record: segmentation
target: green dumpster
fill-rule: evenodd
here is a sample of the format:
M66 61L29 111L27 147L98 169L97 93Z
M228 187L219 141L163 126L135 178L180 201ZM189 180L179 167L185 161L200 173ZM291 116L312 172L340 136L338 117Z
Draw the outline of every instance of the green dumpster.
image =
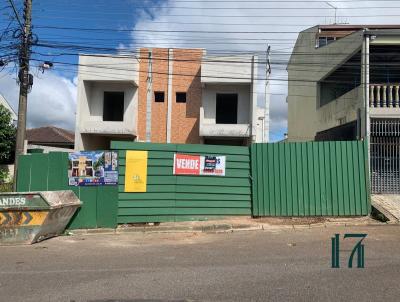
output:
M31 244L55 236L62 234L66 226L81 203L72 190L65 191L51 191L37 192L15 193L0 193L0 245L15 244Z

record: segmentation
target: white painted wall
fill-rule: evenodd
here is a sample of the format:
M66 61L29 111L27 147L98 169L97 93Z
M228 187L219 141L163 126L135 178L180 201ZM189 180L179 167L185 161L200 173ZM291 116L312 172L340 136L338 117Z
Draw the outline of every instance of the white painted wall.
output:
M204 124L216 124L216 95L219 93L227 93L238 94L238 124L249 124L250 96L250 85L226 85L206 84L202 90L202 105L204 109Z
M217 138L215 137L239 137L237 138L251 137L251 129L254 125L254 142L266 142L265 137L265 132L269 130L265 126L265 109L258 107L257 108L256 103L252 103L252 85L248 84L237 84L233 85L221 84L203 84L202 95L202 106L200 114L200 136ZM238 94L238 124L216 124L216 95L219 93L233 93ZM256 106L255 109L252 108L253 104ZM254 110L254 121L253 118L253 110Z
M256 130L256 137L255 142L258 143L263 143L268 142L268 127L266 127L265 120L266 117L265 108L262 108L258 107L257 110Z
M242 56L204 56L203 61L201 67L201 83L252 83L252 60L253 56L247 55Z
M138 87L139 79L139 61L132 55L128 56L106 55L87 55L81 54L79 57L79 62L78 79L81 80L104 81L129 81L134 82Z
M87 107L88 111L86 115L86 121L103 121L103 115L104 93L107 91L124 92L124 116L123 118L127 125L134 123L134 119L135 111L137 108L137 102L134 101L137 99L137 88L130 83L102 82L90 82L84 81L85 90L89 92L88 105Z
M203 85L202 97L204 118L200 120L200 135L204 136L207 134L215 136L223 136L227 134L233 137L235 133L238 137L249 137L252 142L260 141L261 143L264 139L260 135L260 129L269 128L264 126L269 124L269 120L265 120L265 113L264 116L264 125L258 120L259 116L258 107L258 97L257 88L259 84L258 75L258 56L245 55L237 57L219 56L204 56L202 64L202 76L201 80ZM216 96L217 93L238 93L238 125L219 125L215 124ZM215 125L215 130L208 125ZM201 111L201 117L203 116Z
M63 148L51 146L36 145L34 144L28 144L27 147L27 149L31 150L32 149L43 149L43 153L56 152L72 152L75 150L67 148Z
M250 137L250 142L252 143L257 142L257 134L258 112L258 98L257 87L259 86L259 82L260 82L258 79L259 75L258 70L258 57L256 56L252 56L251 61L252 59L251 72L251 82L250 97L250 101L249 120L251 121L250 126L251 126Z
M90 146L95 146L97 141L100 144L106 139L98 137L104 135L125 135L132 138L136 136L137 127L138 85L138 62L135 58L131 57L89 56L81 55L79 61L81 65L78 71L78 94L76 124L75 143L75 150L86 150ZM103 113L104 91L124 91L124 117L122 122L117 122L103 121Z

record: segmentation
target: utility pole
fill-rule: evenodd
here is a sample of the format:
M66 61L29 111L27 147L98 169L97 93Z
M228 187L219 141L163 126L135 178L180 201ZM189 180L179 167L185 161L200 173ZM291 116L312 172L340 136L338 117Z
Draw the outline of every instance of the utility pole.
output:
M264 117L262 123L263 121L263 133L262 142L269 142L269 120L270 100L270 96L269 91L270 83L269 79L271 72L271 54L270 56L271 50L271 46L267 43L265 70L265 96Z
M152 85L153 80L152 75L152 52L151 48L148 52L148 66L147 87L146 108L146 142L151 142L151 118L152 110L151 112L152 103L153 83Z
M27 99L27 96L30 88L33 83L33 77L29 73L29 69L30 51L32 39L31 22L32 0L24 0L24 25L21 24L12 1L10 1L16 14L18 20L21 26L21 44L19 52L19 71L18 76L20 87L18 112L17 133L16 142L15 157L14 180L14 192L16 189L16 184L17 180L19 156L24 154L24 149L26 134Z

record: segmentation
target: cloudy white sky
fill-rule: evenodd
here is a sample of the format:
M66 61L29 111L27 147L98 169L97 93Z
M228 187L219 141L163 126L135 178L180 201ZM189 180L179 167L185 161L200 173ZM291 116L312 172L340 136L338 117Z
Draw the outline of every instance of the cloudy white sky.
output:
M337 17L336 22L354 24L397 24L400 13L400 1L375 1L339 0L327 2L321 1L265 1L259 0L247 1L225 0L218 1L204 0L157 0L149 1L127 0L108 1L104 0L93 1L65 0L56 1L44 0L34 2L33 24L40 41L48 44L69 43L76 45L93 47L92 52L100 52L99 47L133 49L142 46L177 47L204 47L211 53L223 53L256 52L263 62L267 45L271 45L272 75L271 73L270 135L273 140L281 139L286 131L287 119L287 110L286 97L287 89L286 62L299 31L318 24L330 24L334 22L335 11L331 6L337 7ZM76 96L76 73L77 53L83 51L75 48L65 55L66 49L52 49L40 47L34 49L32 71L35 76L35 83L29 97L28 127L34 127L51 124L70 129L74 128ZM11 62L8 67L0 73L0 91L16 110L18 99L18 87L15 82L15 70ZM53 71L43 73L37 72L37 64L45 58L69 64L55 64ZM81 28L106 28L120 30L119 32L43 29L42 26L57 26ZM6 28L10 12L0 4L0 32ZM7 51L0 47L0 57ZM264 90L261 86L259 93L263 98Z

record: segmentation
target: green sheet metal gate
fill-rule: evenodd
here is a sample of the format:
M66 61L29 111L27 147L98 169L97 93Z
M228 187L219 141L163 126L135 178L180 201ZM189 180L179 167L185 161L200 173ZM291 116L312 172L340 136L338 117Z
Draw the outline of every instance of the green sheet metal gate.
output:
M253 206L252 210L253 216L349 216L368 215L370 211L370 205L369 182L367 160L367 143L359 141L349 142L325 142L254 144L251 147Z
M118 210L118 223L151 222L157 222L191 220L196 220L216 217L238 215L251 215L250 157L249 147L199 145L156 144L150 143L119 142L112 142L111 148L119 151L119 177ZM174 153L209 155L226 155L226 173L225 177L211 176L180 176L173 175L173 163ZM147 193L124 193L126 150L148 150L148 168Z
M117 224L116 218L117 206L117 186L89 186L77 187L68 185L68 153L64 152L51 152L47 154L38 154L23 155L19 157L19 168L17 182L17 192L72 190L82 202L82 206L76 212L67 228L69 229L92 228L103 227L114 228Z

